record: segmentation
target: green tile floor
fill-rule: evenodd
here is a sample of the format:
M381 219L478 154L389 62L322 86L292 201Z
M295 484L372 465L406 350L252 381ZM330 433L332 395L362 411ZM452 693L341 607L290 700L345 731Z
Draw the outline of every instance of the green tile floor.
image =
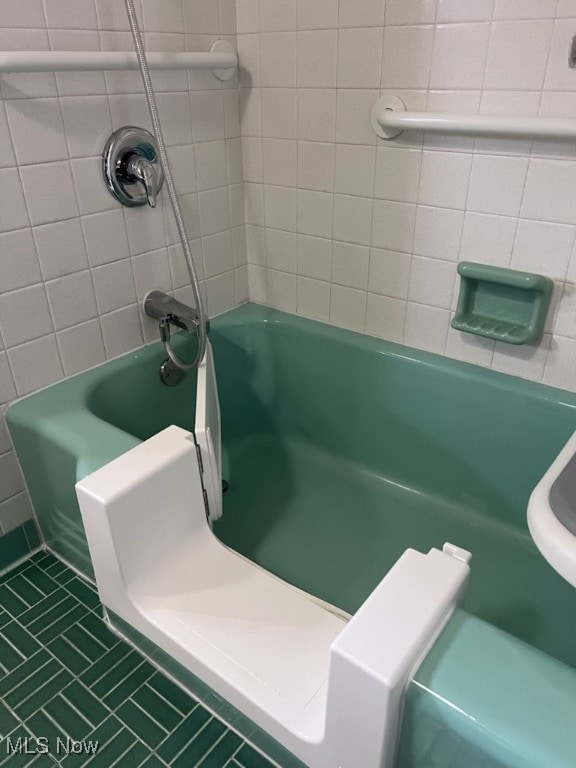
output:
M0 578L0 765L12 768L164 768L272 768L270 763L107 629L100 617L100 608L96 592L52 555L40 552ZM89 753L97 741L99 746L94 754Z

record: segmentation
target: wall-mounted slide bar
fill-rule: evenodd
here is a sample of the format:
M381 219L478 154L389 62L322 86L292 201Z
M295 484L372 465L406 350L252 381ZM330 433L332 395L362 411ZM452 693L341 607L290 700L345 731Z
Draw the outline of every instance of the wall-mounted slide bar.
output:
M406 111L406 106L402 100L395 96L383 96L376 103L372 112L372 124L377 135L384 139L393 139L405 130L449 134L527 138L560 139L576 139L576 119L560 118L501 116L445 114Z
M138 69L138 61L134 52L99 51L2 51L0 55L0 73L61 72L71 71L134 70ZM148 52L147 57L150 70L193 69L210 69L220 79L228 79L233 73L238 63L238 57L231 45L225 41L216 41L209 52Z

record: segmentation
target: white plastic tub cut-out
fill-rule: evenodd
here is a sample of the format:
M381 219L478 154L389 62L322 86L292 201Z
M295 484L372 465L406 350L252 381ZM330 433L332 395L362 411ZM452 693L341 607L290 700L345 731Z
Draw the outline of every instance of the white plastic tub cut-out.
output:
M295 588L227 548L214 535L207 520L194 436L174 425L147 440L79 482L76 488L102 603L217 692L311 768L389 768L394 762L403 693L419 662L445 624L464 591L469 573L469 554L450 545L424 554L407 549L350 621L338 611Z

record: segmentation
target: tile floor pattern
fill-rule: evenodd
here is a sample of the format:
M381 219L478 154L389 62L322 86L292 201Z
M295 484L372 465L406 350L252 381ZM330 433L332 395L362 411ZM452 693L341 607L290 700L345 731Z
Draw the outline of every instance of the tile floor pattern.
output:
M102 623L97 592L51 555L41 552L0 578L0 765L15 768L166 768L271 768L271 764L124 643L116 638ZM86 744L99 742L96 754L66 752L62 745L70 745L69 739ZM41 752L49 744L50 752Z

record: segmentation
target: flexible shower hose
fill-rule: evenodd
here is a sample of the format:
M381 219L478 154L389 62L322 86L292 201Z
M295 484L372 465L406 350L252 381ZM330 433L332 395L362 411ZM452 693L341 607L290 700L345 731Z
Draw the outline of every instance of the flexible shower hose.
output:
M182 246L189 275L194 299L198 315L198 346L195 359L190 363L183 362L174 352L171 347L168 339L163 341L166 352L169 358L176 367L183 371L188 371L196 368L200 365L205 353L207 340L206 327L206 319L197 275L186 230L177 196L169 163L156 101L146 57L145 51L134 7L133 0L125 0L125 4L141 74L154 132L158 143L160 159L164 172L167 189L179 236Z

